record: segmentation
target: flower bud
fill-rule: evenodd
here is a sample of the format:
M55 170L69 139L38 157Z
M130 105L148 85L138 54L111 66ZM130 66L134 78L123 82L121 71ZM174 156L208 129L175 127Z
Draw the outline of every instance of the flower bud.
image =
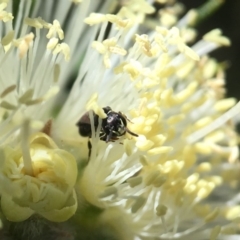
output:
M5 152L5 162L3 168L3 173L11 182L14 187L18 187L22 190L22 194L9 193L3 192L1 198L1 207L4 214L8 220L16 222L25 220L34 214L38 214L51 221L58 222L66 221L68 219L74 214L77 208L77 203L76 194L74 188L77 176L77 166L75 158L65 150L59 149L50 137L43 133L36 133L30 138L29 145L29 150L33 172L32 176L26 174L23 159L24 154L22 152L20 148L9 150Z

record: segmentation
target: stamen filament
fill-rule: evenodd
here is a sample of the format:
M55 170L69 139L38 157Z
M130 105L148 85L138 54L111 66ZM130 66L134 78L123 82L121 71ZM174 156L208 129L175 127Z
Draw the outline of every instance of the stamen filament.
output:
M237 115L240 111L240 102L237 103L237 104L228 111L215 120L210 124L203 128L195 132L188 137L187 140L188 143L191 144L199 140L208 134L219 128L228 121Z

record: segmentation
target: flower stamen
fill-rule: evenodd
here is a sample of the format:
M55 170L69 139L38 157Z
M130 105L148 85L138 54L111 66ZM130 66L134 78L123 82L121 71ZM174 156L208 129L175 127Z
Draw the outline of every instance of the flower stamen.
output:
M230 110L223 114L218 118L205 127L195 132L189 136L187 137L187 141L190 145L191 144L198 141L199 140L210 133L219 128L223 125L228 121L238 115L240 111L240 102L238 102L235 106L230 109Z
M0 98L3 98L7 95L12 92L16 89L16 85L14 84L8 87L4 90L3 91L0 96Z

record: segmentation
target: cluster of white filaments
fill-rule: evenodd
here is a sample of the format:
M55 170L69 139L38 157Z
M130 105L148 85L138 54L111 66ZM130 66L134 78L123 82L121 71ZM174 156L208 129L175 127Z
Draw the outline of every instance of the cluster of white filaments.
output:
M92 14L85 21L91 25L98 23L102 25L100 33L106 22L110 21L113 25L108 39L94 41L92 45L103 58L102 68L114 68L115 77L111 81L115 80L124 98L121 110L129 116L131 120L128 124L130 130L140 135L136 138L122 139L123 144L115 143L106 145L97 138L92 137L93 151L89 162L79 182L80 191L87 201L96 206L106 209L103 219L119 231L122 238L127 239L135 235L146 237L180 238L195 232L202 228L208 228L206 223L211 222L218 217L219 209L212 206L203 205L199 203L226 181L225 176L234 170L229 162L235 162L238 157L237 137L233 129L228 117L222 117L223 113L235 105L235 99L223 99L224 91L224 70L215 60L208 57L208 52L222 45L229 45L229 40L223 36L219 30L214 30L204 36L202 40L190 48L185 43L190 38L188 29L166 28L158 27L148 35L135 35L135 40L132 46L126 39L132 34L128 24L119 26L119 16ZM95 111L106 103L101 90L97 99L95 94L88 103L87 108ZM117 215L122 222L115 223L111 221L112 214ZM220 234L220 227L213 229L212 235L216 237ZM136 89L128 96L128 85ZM113 109L117 108L114 101L110 101ZM201 239L208 231L202 231L203 235L197 234ZM132 228L126 233L126 229L129 224ZM240 106L231 111L237 112ZM193 225L192 218L196 221Z
M111 228L119 239L184 239L188 236L192 239L203 239L209 237L214 240L220 235L233 234L238 230L239 225L236 219L240 212L238 196L221 199L217 194L221 192L234 191L238 186L238 168L235 163L238 158L238 139L231 120L240 110L234 99L224 99L224 66L207 55L219 46L228 46L231 42L217 29L206 34L201 40L190 47L186 44L194 42L196 31L189 26L196 20L197 12L192 10L178 22L178 17L183 11L183 6L174 1L161 0L155 1L167 5L159 11L160 21L147 20L143 26L147 34L142 34L138 24L144 23L146 14L152 14L155 9L145 0L113 1L105 1L99 10L106 13L120 4L122 7L118 14L95 13L97 7L94 0L59 1L56 8L55 1L35 1L21 0L18 7L19 12L15 20L11 13L12 1L0 1L0 26L4 26L4 30L0 32L0 88L0 183L1 209L6 219L16 222L24 221L35 214L54 222L67 221L77 210L81 214L83 208L89 204L102 210L97 222ZM94 130L92 114L89 121L92 127L91 154L87 161L87 140L78 134L76 123L84 112L92 110L101 118L107 117L102 108L109 105L116 112L120 111L128 117L127 127L139 137L127 133L115 142L107 143L99 139L100 125ZM66 94L64 88L80 59L82 63L70 92ZM217 201L211 199L211 194L216 194ZM76 213L75 224L81 222Z

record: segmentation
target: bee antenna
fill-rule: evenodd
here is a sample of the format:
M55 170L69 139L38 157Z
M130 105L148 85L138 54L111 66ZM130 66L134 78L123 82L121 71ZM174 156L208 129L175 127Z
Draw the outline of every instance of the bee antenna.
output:
M130 131L127 127L126 130L129 134L130 134L136 137L140 136L139 135Z

